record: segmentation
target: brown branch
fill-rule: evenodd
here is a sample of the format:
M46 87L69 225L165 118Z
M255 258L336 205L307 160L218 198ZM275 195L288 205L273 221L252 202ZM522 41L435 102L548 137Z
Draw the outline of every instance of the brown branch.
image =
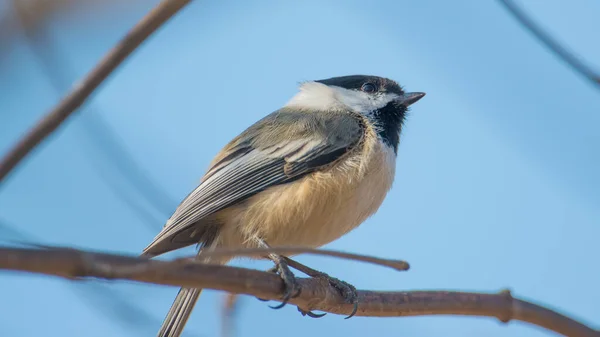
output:
M136 257L91 252L72 249L29 249L0 247L0 269L30 272L63 277L71 279L86 278L118 279L173 286L198 287L249 295L272 300L277 300L281 297L283 285L279 277L271 273L236 267L191 263L180 260L172 261L152 260ZM432 315L459 315L495 317L504 322L518 320L539 326L566 336L579 337L600 336L600 332L561 314L533 303L513 298L508 290L497 294L435 291L378 292L374 291L360 290L358 316L385 317ZM322 280L300 278L299 283L302 291L299 296L289 302L305 310L318 310L336 314L348 315L352 310L352 305L345 302L338 292Z
M76 109L80 107L100 84L148 37L183 7L192 0L164 0L129 31L127 35L118 43L80 83L74 86L71 92L52 110L37 123L9 152L0 163L0 183L21 160L37 145L60 126Z

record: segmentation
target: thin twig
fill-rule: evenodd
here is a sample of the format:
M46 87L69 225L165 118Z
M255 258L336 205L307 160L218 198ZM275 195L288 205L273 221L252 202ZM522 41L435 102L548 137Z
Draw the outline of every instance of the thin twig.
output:
M398 271L405 271L409 270L410 266L407 261L392 259L386 259L370 256L325 249L318 249L302 247L294 247L289 246L285 247L253 248L244 248L230 249L218 248L199 253L202 256L219 258L224 257L234 257L238 256L253 257L262 257L270 253L288 256L298 254L303 254L334 257L368 263L391 268ZM198 257L185 257L177 260L191 261L198 264Z
M75 85L69 94L18 142L0 162L0 183L21 160L37 145L60 126L74 111L82 105L99 85L148 37L176 13L192 0L164 0L137 24L128 33L99 63L79 84Z
M537 24L521 9L511 0L498 0L513 17L525 28L537 38L540 42L583 77L591 82L596 86L600 86L600 74L596 73L592 68L585 64L578 58L574 54L570 52L557 41L552 36L546 32Z
M86 278L118 279L180 287L212 289L253 296L265 299L277 300L281 298L284 285L280 277L271 273L235 267L205 264L183 263L176 261L171 262L111 254L103 254L71 249L55 249L49 250L10 248L0 247L0 269L23 271L58 276L71 279ZM459 315L495 317L504 322L517 320L533 324L570 337L600 337L600 332L557 312L529 302L513 298L509 291L503 291L498 294L443 291L421 291L383 292L359 290L358 295L360 304L356 316L387 317L433 315ZM300 295L289 301L304 310L317 310L335 314L348 315L353 309L353 305L346 302L336 289L321 280L299 278L298 283L301 289Z

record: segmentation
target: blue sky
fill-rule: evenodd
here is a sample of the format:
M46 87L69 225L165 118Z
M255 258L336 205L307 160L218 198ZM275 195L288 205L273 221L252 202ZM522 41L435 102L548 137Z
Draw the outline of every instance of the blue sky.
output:
M378 213L354 231L326 247L410 261L412 268L407 274L347 261L301 256L299 260L365 289L392 290L440 289L493 292L509 287L515 296L540 302L598 327L600 306L597 238L600 233L600 132L600 91L574 73L530 36L495 1L309 1L299 3L268 1L194 2L150 39L102 85L85 107L50 139L37 149L0 188L0 219L31 234L44 243L136 254L151 240L179 201L195 186L212 157L230 139L258 119L284 104L294 94L299 81L362 73L391 77L411 91L427 91L427 96L414 106L402 134L395 185ZM44 277L1 272L0 276L0 322L9 336L153 336L178 289L122 282L98 282L103 288ZM275 336L286 328L289 336L321 335L494 336L549 336L544 330L514 322L506 326L490 318L438 317L343 319L332 314L318 320L304 318L291 306L275 312L253 298L243 298L237 320L237 336ZM0 53L0 151L4 151L60 98L24 38L17 36ZM75 16L53 17L45 30L62 59L61 73L72 82L84 75L114 43L158 1L108 10L80 11ZM599 70L600 48L597 42L599 2L593 0L563 1L523 1L524 8L548 30ZM188 325L188 336L218 336L221 293L208 291L202 297ZM115 169L116 151L107 142L112 139L129 152L133 162L143 168L143 174L165 192L149 193L147 181L140 189ZM137 321L107 301L120 298L143 309L150 316ZM264 269L269 263L240 260L235 264ZM0 14L9 15L10 7L0 6ZM106 141L106 131L117 136Z

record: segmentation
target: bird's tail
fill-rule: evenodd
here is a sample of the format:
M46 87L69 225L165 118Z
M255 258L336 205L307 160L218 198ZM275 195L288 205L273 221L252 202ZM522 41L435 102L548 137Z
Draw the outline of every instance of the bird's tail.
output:
M202 289L188 288L180 288L180 289L168 313L165 318L161 327L156 337L178 337L180 336L187 321L193 310L195 304L201 293Z
M179 337L181 334L187 321L190 316L197 301L203 289L195 288L180 288L180 289L171 307L168 312L156 337ZM205 259L202 263L223 264L227 264L227 260L218 261Z

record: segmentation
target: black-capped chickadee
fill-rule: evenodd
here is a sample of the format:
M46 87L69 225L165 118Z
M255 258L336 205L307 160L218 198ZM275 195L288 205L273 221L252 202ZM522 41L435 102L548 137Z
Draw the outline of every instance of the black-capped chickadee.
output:
M340 237L358 226L378 209L392 185L400 133L408 107L426 95L420 92L407 93L394 81L376 76L354 75L301 83L299 92L282 108L265 117L238 135L217 154L200 183L180 204L163 229L143 252L144 256L155 256L190 245L199 244L200 249L283 246L320 247ZM202 289L181 288L159 332L160 337L172 337L179 336ZM269 258L273 260L287 287L284 303L295 290L294 277L283 258L272 253ZM210 263L226 264L228 260L211 259ZM348 285L335 280L339 290Z

